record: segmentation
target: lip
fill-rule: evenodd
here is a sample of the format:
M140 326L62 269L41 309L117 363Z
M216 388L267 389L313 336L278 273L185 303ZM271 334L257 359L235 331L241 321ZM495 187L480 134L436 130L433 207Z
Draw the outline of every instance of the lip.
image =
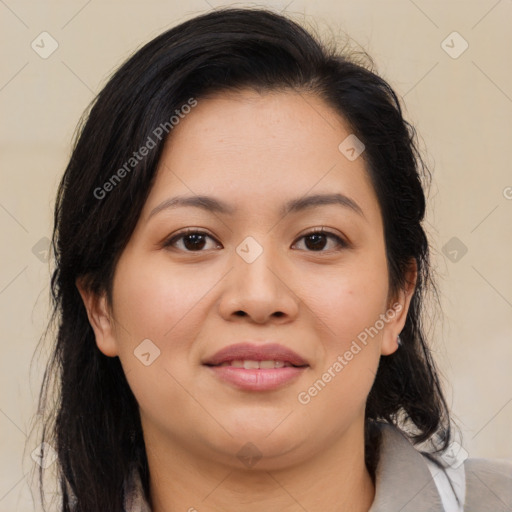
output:
M229 362L235 360L252 360L259 361L274 360L287 362L297 367L308 366L308 362L292 350L282 345L274 343L261 344L243 343L239 343L225 347L203 362L204 365L213 366L219 365L225 362Z
M309 366L303 358L290 349L282 345L273 343L255 345L250 343L239 343L224 348L217 352L203 363L216 377L239 389L247 391L269 391L277 389L297 379ZM265 361L272 360L285 362L294 365L279 368L267 369L248 369L230 366L217 366L225 362L230 362L236 360L244 360Z
M297 367L287 367L271 369L247 369L228 366L207 366L207 369L213 372L217 377L241 390L250 391L269 391L277 389L294 380L300 376L308 367L307 366Z

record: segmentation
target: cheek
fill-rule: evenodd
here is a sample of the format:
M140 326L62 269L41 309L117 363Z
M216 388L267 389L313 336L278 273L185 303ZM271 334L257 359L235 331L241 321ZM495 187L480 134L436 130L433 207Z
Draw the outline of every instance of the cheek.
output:
M198 282L198 272L181 268L177 270L174 266L160 258L152 260L140 261L128 258L119 263L114 291L115 295L114 300L116 307L116 317L136 339L148 338L158 340L164 348L170 339L184 339L175 333L192 326L188 318L198 304L208 288L213 287L214 283L209 284L203 279Z
M381 353L381 330L373 330L376 323L383 312L387 290L387 280L364 279L359 275L339 277L337 283L330 279L328 288L322 293L317 289L316 300L312 302L312 311L320 320L317 324L321 334L318 338L322 346L323 354L316 366L312 368L312 374L297 401L305 407L305 412L312 417L323 417L325 410L331 410L347 419L355 417L364 411L366 400L375 379ZM343 421L330 424L333 430L347 426Z
M114 286L115 314L119 327L116 331L119 355L128 383L138 402L142 412L156 424L164 424L166 420L161 411L176 409L187 411L199 421L201 412L193 403L184 388L190 378L189 371L193 356L191 348L202 326L198 316L204 313L201 309L201 299L205 299L205 293L215 285L215 280L203 275L199 278L198 272L181 269L177 271L169 262L131 257L126 257L119 261Z
M347 264L317 275L315 279L308 279L303 285L303 295L308 300L308 306L323 326L328 342L325 347L326 351L342 350L362 332L375 324L381 314L385 312L388 290L387 267L379 257L362 255L351 259Z
M314 316L319 333L318 339L322 346L323 354L318 365L313 370L309 388L304 390L302 403L310 402L312 414L321 414L322 407L332 407L338 410L342 410L349 416L363 409L366 399L374 380L380 357L380 342L382 335L380 315L385 313L388 289L387 268L385 259L376 252L350 259L345 266L336 268L304 283L303 296L308 298L308 306Z

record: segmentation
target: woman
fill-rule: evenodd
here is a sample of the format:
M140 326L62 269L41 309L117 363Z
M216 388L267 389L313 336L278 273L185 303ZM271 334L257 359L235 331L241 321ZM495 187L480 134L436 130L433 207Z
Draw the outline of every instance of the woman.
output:
M426 178L412 127L403 119L398 99L388 84L369 69L325 46L289 19L263 10L225 9L194 18L162 34L138 51L117 71L98 96L81 131L58 192L53 240L56 259L52 287L59 324L56 345L43 387L42 405L55 375L60 393L53 423L50 408L43 437L57 451L63 511L297 511L420 511L463 510L510 510L512 470L506 463L466 460L452 440L449 414L422 327L423 297L431 282L427 239L421 225L426 208L421 179Z

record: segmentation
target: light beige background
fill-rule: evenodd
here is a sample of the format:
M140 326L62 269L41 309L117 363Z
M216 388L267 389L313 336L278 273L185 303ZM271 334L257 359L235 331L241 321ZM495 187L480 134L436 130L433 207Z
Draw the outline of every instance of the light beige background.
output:
M439 278L443 314L432 327L432 344L446 381L449 400L464 435L463 446L471 457L512 457L512 182L511 151L512 119L512 71L509 59L512 48L512 1L322 0L313 2L286 0L262 3L314 24L321 32L347 33L374 57L378 70L405 100L407 118L417 126L435 180L429 198L428 231L431 237ZM144 2L85 0L64 2L0 0L1 67L0 71L1 165L0 211L1 240L0 305L2 318L0 368L0 511L32 511L28 477L34 466L29 454L37 445L31 440L26 443L41 375L42 361L36 359L29 374L30 360L47 319L49 269L44 257L45 237L50 237L52 208L56 186L69 157L71 139L79 117L114 69L136 49L160 32L196 14L230 3L211 0ZM467 50L454 60L440 45L455 30L470 44ZM45 30L59 43L56 51L44 60L30 45ZM452 36L447 41L453 53L462 48L463 41ZM454 253L453 236L468 249L466 254Z

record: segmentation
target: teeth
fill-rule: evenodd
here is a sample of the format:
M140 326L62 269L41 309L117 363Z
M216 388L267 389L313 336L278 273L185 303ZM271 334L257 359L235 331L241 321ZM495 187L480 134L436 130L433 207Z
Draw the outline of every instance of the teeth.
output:
M218 366L230 366L239 368L250 369L270 369L286 367L291 367L292 365L287 362L271 360L262 361L248 360L235 360L228 362L224 362Z
M276 366L277 361L269 360L265 361L260 361L259 364L259 368L270 369L275 368ZM281 363L282 363L282 361L278 362Z

